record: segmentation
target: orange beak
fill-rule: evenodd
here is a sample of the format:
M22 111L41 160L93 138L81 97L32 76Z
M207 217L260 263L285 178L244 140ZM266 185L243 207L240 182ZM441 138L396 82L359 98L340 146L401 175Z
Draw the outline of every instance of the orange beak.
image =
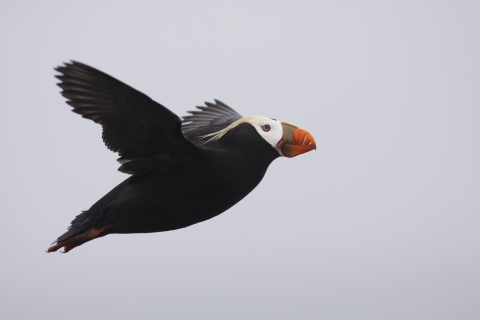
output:
M283 155L287 157L293 157L316 149L316 143L313 137L309 132L305 130L288 123L282 122L283 132L283 136L281 140L277 145L280 149Z

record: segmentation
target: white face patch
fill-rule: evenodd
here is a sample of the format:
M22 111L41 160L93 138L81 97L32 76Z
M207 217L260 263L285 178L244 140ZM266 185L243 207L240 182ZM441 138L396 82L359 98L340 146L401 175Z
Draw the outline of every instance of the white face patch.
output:
M231 124L223 130L209 134L199 137L200 138L204 138L211 137L206 143L211 140L218 140L230 130L242 123L248 123L252 125L263 139L269 143L272 147L276 149L279 154L283 156L279 147L277 147L283 136L283 128L281 122L267 117L261 116L250 116L238 120Z
M280 121L272 119L267 117L259 116L254 116L256 117L251 117L253 121L248 121L257 131L260 136L266 141L282 155L280 149L277 145L283 137L283 128Z

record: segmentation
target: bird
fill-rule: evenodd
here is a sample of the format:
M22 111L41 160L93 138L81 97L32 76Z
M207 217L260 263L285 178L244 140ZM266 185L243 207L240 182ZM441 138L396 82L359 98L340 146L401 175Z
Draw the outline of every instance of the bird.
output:
M280 157L293 157L316 149L316 142L309 132L290 123L263 116L242 116L226 104L218 100L213 103L208 102L181 118L165 107L134 88L99 70L85 64L72 60L54 68L61 92L74 112L101 125L103 141L109 150L118 153L119 171L128 174L127 178L90 207L76 216L65 233L58 237L46 251L54 252L62 248L65 253L89 241L111 234L147 233L169 231L187 227L212 218L229 209L245 197L260 183L272 161Z

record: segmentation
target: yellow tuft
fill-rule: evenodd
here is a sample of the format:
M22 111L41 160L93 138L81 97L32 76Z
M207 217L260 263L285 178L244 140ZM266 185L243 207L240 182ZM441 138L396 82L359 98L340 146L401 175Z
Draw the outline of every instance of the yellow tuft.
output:
M245 117L234 122L225 128L219 131L197 137L199 139L203 139L208 137L212 137L203 144L205 144L211 141L215 141L220 139L222 137L230 130L243 123L254 123L256 118L259 118L256 116L252 116L248 117Z

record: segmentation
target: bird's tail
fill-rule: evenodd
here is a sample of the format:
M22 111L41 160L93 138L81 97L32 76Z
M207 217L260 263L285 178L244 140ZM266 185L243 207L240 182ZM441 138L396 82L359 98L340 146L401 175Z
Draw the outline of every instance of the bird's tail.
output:
M108 225L103 227L97 228L93 227L89 228L81 233L75 235L66 239L61 241L57 240L54 244L47 249L47 252L54 252L63 247L64 247L64 253L65 253L82 244L89 241L103 236L108 234L108 229L112 228L112 225Z
M108 225L99 227L94 225L92 219L90 219L88 211L84 211L76 217L72 222L67 232L60 236L47 250L47 252L54 252L63 247L65 248L63 252L67 252L80 245L86 242L105 235L109 233L109 229L111 229L112 225Z

